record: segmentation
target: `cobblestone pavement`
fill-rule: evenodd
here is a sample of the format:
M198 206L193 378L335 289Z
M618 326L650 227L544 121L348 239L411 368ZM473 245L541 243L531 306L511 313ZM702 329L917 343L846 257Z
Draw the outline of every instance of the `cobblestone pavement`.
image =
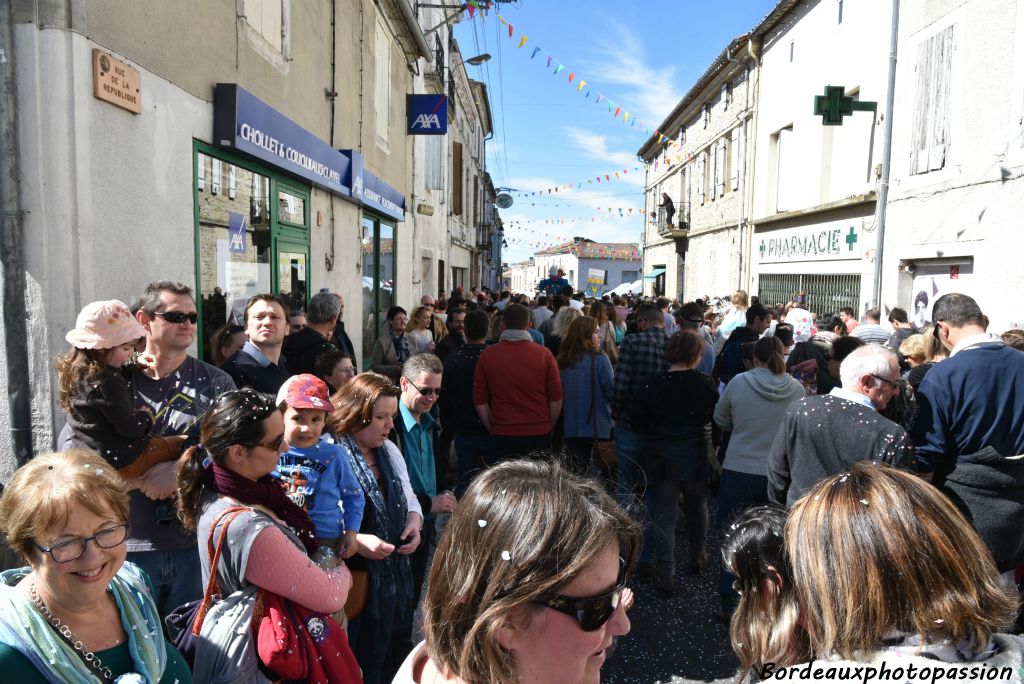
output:
M681 511L677 531L677 558L685 561L677 564L677 593L673 599L666 601L658 596L652 586L634 582L632 586L636 595L636 604L629 614L632 625L631 632L620 640L613 656L604 664L601 681L605 684L640 684L696 682L734 682L738 663L729 645L728 624L718 619L718 574L720 570L720 536L715 523L716 500L709 497L711 529L709 543L710 562L700 575L689 574L688 557L684 519Z

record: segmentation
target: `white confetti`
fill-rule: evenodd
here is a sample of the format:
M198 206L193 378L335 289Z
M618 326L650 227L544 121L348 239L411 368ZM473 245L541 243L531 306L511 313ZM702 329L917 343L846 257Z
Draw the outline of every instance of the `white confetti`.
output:
M479 527L483 528L487 526L487 521L483 519L479 519L478 522Z
M507 550L503 550L501 554L503 560L507 561L511 561L511 555L509 551Z

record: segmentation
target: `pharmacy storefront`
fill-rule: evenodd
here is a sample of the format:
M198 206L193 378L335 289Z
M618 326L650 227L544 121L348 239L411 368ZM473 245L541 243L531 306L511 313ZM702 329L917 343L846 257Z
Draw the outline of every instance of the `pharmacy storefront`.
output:
M808 309L818 315L838 312L841 307L849 306L859 311L861 299L861 284L865 266L864 217L824 221L811 225L757 229L752 245L752 260L755 267L753 290L765 305L785 304L794 299L797 294L806 292Z

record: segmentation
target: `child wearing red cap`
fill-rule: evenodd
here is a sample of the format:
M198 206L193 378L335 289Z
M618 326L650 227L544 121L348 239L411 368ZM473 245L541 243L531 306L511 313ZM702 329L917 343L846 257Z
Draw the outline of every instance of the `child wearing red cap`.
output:
M58 374L60 404L65 409L72 432L71 442L76 447L94 451L112 464L122 477L129 480L144 474L154 463L176 459L185 438L181 436L159 437L151 435L153 417L148 408L135 410L132 390L120 367L134 355L134 341L146 336L146 331L123 302L116 300L91 302L78 315L75 328L66 334L66 339L72 346L68 353L58 356L55 366Z
M342 448L322 436L328 413L334 410L326 384L314 375L302 374L291 377L280 389L277 398L278 405L284 405L285 439L288 450L281 454L278 467L273 474L284 486L290 498L307 512L315 527L320 546L320 561L325 567L334 565L333 558L349 558L356 552L356 535L360 527L365 502L362 489Z

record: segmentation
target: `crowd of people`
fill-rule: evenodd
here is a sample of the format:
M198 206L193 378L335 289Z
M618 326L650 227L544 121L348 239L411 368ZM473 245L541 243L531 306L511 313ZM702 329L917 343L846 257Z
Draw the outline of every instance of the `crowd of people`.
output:
M725 532L717 618L731 621L732 645L745 673L801 672L816 660L907 667L943 660L953 680L963 667L1011 668L1018 682L1024 644L1018 638L1018 580L1024 572L1024 331L988 334L988 320L972 297L954 293L935 300L929 324L916 328L902 309L864 311L810 312L805 292L771 308L741 290L717 307L706 298L680 304L664 298L583 297L554 269L534 296L474 289L391 308L362 372L344 326L344 298L322 290L301 311L274 294L253 295L240 317L211 335L207 363L193 356L199 314L191 290L181 283L154 281L132 306L108 300L86 305L66 337L71 348L56 360L60 404L68 414L58 453L38 456L15 473L0 499L0 527L29 566L0 574L0 670L23 682L351 681L380 682L596 682L617 637L629 632L630 581L650 583L663 600L677 595L677 574L707 571L712 520ZM677 559L676 539L682 510L688 558Z

